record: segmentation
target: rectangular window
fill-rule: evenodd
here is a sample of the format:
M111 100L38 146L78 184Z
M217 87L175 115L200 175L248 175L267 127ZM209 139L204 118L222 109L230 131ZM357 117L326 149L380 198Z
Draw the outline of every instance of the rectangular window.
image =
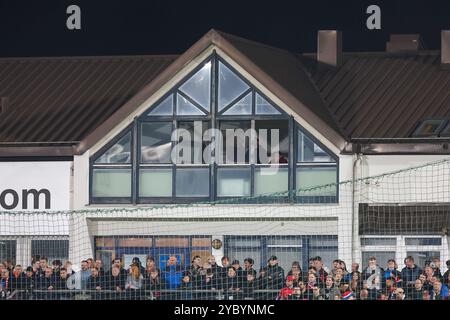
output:
M309 245L313 247L319 246L326 247L337 247L338 239L338 237L334 235L324 235L322 236L312 236L309 240Z
M35 258L40 257L44 257L48 258L49 266L55 260L59 260L63 263L68 259L69 253L69 240L31 240L31 255Z
M279 164L288 163L289 155L289 123L285 120L261 120L255 121L255 129L258 136L257 143L257 164Z
M183 168L177 167L176 172L176 197L209 197L209 179L210 177L209 168Z
M364 246L396 246L396 238L361 238L361 245Z
M171 141L172 129L172 122L148 122L142 123L141 130L141 163L171 163L171 149L172 145Z
M292 262L297 261L302 265L303 264L302 255L303 248L299 247L267 247L267 256L269 257L273 255L277 257L279 264L285 271L285 276L291 268Z
M223 140L222 153L223 151L223 163L228 164L248 164L250 160L250 155L251 149L250 145L251 121L221 121L220 124L220 129L222 134Z
M255 168L255 195L267 194L281 192L287 192L288 190L289 179L288 173L289 171L287 167L280 167L274 166L275 168L264 167L264 168L259 167Z
M434 245L438 246L442 245L442 238L407 238L405 239L405 243L408 247L410 245L421 246L425 246Z
M145 169L141 168L139 174L139 193L140 197L172 197L172 168L157 168Z
M430 261L435 257L439 258L440 260L440 252L438 251L407 251L407 256L412 256L414 259L414 263L420 267L424 267L426 262L426 261Z
M368 266L368 262L370 257L374 256L376 258L378 266L385 268L389 259L395 259L395 251L365 251L365 249L362 253L362 269Z
M158 247L163 247L182 248L189 248L189 238L185 237L157 237L155 240L155 246Z
M119 247L142 247L151 248L152 246L152 239L150 238L122 238L124 239L119 239L118 244Z
M297 194L300 196L336 196L337 188L336 182L337 170L336 166L324 167L320 167L298 166L297 169L297 177L296 175L297 183L297 190L309 190L307 191L302 191ZM324 186L329 184L329 186Z
M218 168L217 173L217 195L220 197L246 196L250 196L251 192L251 168Z
M6 240L0 239L0 263L6 260L11 260L15 265L16 259L16 240Z
M177 124L177 133L178 131L177 144L178 148L175 149L177 157L176 164L202 164L206 163L203 157L203 152L206 147L210 142L206 141L203 141L203 136L205 132L208 128L208 122L196 121L179 121ZM190 154L184 154L186 147L186 145L190 145ZM189 139L188 143L183 139Z
M103 168L97 168L93 170L92 193L92 197L131 197L131 169Z

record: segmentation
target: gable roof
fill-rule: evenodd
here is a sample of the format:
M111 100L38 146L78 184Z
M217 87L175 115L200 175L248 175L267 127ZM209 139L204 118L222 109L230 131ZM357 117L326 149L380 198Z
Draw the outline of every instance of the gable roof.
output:
M450 118L450 70L441 67L439 52L417 52L413 54L371 53L346 53L342 64L338 67L331 67L318 64L314 55L293 53L214 30L211 30L181 55L45 58L0 58L0 97L8 109L0 114L0 156L29 155L70 155L83 153L106 135L194 59L212 46L216 46L244 69L332 143L341 150L348 149L356 138L377 139L406 138L421 119L428 118Z
M313 127L317 129L327 139L341 150L345 144L345 138L339 133L339 129L334 120L329 116L323 103L320 103L321 96L314 88L312 82L305 69L300 67L301 61L292 54L283 50L223 33L212 29L163 71L151 82L106 121L84 139L77 147L77 152L82 153L104 136L118 124L138 105L142 103L193 59L212 46L219 48L232 59L304 119ZM298 85L300 89L293 88Z

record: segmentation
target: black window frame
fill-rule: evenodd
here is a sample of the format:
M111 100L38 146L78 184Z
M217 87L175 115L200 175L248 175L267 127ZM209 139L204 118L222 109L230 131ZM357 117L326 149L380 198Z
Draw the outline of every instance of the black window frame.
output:
M226 61L214 52L204 60L144 112L140 116L135 118L133 122L110 142L100 149L90 158L89 179L89 204L177 204L223 200L234 198L241 198L244 203L338 203L339 195L339 157L327 148L299 124L295 121L293 116L288 114L251 83ZM173 128L177 127L178 122L195 121L202 121L207 122L209 128L214 129L219 127L221 121L244 121L251 120L251 128L255 129L255 121L266 120L287 120L289 137L289 148L288 163L278 165L288 168L288 190L281 192L275 197L267 197L255 194L255 175L256 169L268 165L255 163L228 165L222 165L216 162L212 164L202 164L182 165L173 163L167 164L141 164L141 128L143 123L150 122L172 122ZM297 158L297 140L298 130L300 130L335 160L333 164L336 168L336 196L319 196L299 197L296 192ZM131 197L93 197L92 190L94 168L100 168L104 165L95 164L94 161L125 135L131 131ZM177 115L177 94L181 91L178 89L207 63L211 63L210 96L210 112L205 115ZM176 187L176 167L184 168L193 167L206 167L210 169L209 196L205 197L177 197L175 193ZM234 196L226 197L217 196L217 172L219 168L229 166L250 168L251 174L251 195L239 197ZM140 197L139 192L139 184L140 170L147 168L170 168L172 172L172 196L156 197ZM219 63L223 64L233 72L250 87L219 112L218 111L218 76ZM246 115L227 115L223 114L249 93L252 97L252 114ZM273 106L281 114L256 114L256 94L258 94ZM173 115L148 115L151 111L170 96L172 96ZM115 164L104 167L125 168L130 168L130 165L122 165ZM206 111L192 99L188 100L201 110ZM172 149L175 144L172 140Z

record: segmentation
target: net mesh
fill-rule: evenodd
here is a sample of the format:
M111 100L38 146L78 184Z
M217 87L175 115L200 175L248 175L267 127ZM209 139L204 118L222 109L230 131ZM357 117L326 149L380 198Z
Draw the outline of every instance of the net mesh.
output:
M447 230L450 224L449 159L407 169L366 178L295 191L295 195L284 192L248 198L237 198L214 202L179 205L123 207L108 207L62 212L2 212L0 220L1 295L2 299L209 299L215 300L250 299L324 300L353 299L441 299L447 298L449 275L444 262L449 259ZM338 203L329 202L326 194L333 194L338 187Z

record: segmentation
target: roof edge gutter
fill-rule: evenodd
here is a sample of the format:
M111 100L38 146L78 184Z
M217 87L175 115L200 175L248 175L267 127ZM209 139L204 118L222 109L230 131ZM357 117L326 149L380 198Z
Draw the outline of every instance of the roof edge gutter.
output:
M437 140L429 139L412 139L355 139L350 143L342 150L342 154L356 154L360 153L366 155L377 155L400 154L408 154L427 155L431 154L436 155L450 155L450 139L441 139Z
M32 146L24 144L25 145L17 145L13 146L9 145L3 146L0 145L0 157L71 157L78 154L76 151L75 145L69 146Z

